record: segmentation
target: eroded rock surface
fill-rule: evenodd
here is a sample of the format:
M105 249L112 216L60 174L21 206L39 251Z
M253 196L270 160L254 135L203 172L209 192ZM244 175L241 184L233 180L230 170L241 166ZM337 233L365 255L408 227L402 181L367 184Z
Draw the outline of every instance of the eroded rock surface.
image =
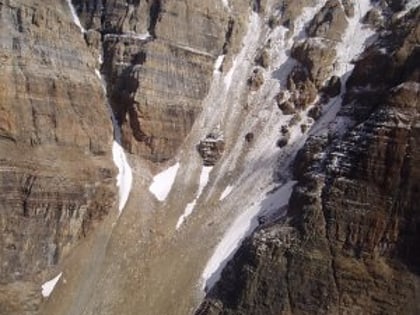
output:
M101 218L113 209L115 194L114 170L111 158L112 127L101 86L94 73L95 59L88 51L78 28L74 25L65 3L49 1L8 1L0 3L0 48L0 226L2 233L0 240L0 314L34 314L41 299L40 283L50 277L50 268L55 266L92 228Z
M282 220L261 226L252 236L246 239L232 261L226 267L219 282L209 292L195 314L417 314L419 310L419 257L414 245L420 240L418 226L420 211L417 200L420 196L417 184L420 178L419 121L420 113L419 64L413 62L418 42L414 37L420 12L418 8L405 16L387 25L389 35L379 41L388 48L383 57L373 49L368 50L357 62L353 74L347 82L345 104L338 116L358 122L346 133L324 133L310 138L298 155L295 164L295 177L299 180L290 200L288 214ZM383 68L384 63L390 66L388 71ZM398 40L390 40L398 33Z

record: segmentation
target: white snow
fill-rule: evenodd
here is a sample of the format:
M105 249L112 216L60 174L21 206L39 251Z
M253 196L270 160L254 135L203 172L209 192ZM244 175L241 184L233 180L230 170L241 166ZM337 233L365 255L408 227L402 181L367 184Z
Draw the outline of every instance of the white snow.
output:
M181 164L177 163L172 166L153 177L153 183L149 187L149 191L153 193L158 200L162 202L166 199L168 195L171 190L177 174L180 165Z
M408 0L405 5L405 9L397 14L397 17L400 18L407 14L409 11L419 6L420 6L420 0Z
M109 103L107 102L107 107L110 115L114 130L114 139L112 147L112 151L113 159L115 165L118 169L118 173L116 177L116 185L118 188L119 203L118 208L120 215L128 200L130 192L132 187L133 177L132 170L128 162L126 154L124 150L120 144L121 142L121 131ZM101 85L105 95L107 94L106 85L103 77L98 69L95 69L95 73L101 83ZM101 56L99 60L102 60Z
M179 218L176 225L176 230L178 230L188 216L191 215L195 207L197 200L198 199L194 199L192 202L188 203L184 211L184 212Z
M117 167L119 171L117 178L117 186L119 189L119 208L120 214L122 210L123 210L128 199L132 184L133 177L132 175L132 171L128 163L124 150L118 142L114 140L112 149L113 157L114 162Z
M211 166L203 166L200 176L199 184L199 188L196 199L198 199L200 196L203 190L207 184L209 179L210 172L212 171L213 167Z
M202 274L202 289L206 290L211 288L219 279L222 271L226 264L235 253L244 239L251 234L258 225L258 215L262 213L266 213L275 209L279 209L287 204L296 181L289 181L274 193L273 196L268 195L267 198L258 204L249 208L238 216L223 237L221 241L217 246L212 256L208 262Z
M107 34L106 33L105 38L124 38L131 39L146 40L152 37L149 32L143 33L126 32L128 33L114 34Z
M208 182L210 173L214 167L210 166L203 166L202 170L201 171L199 182L199 187L197 195L193 201L187 204L186 208L185 208L184 212L179 218L176 225L176 230L178 230L188 216L192 213L199 198L202 192L206 186Z
M333 74L341 77L341 92L339 96L332 98L328 104L324 108L322 117L317 122L309 133L315 135L325 132L329 129L339 135L344 134L348 127L352 125L350 119L337 116L342 104L342 98L346 91L346 82L354 68L352 61L360 55L366 47L368 38L376 34L373 30L363 25L360 21L372 7L369 0L358 1L355 7L355 16L348 20L348 26L341 42L337 44L336 49L337 57Z
M49 297L52 292L54 289L57 283L61 277L62 276L62 272L61 272L54 278L46 282L41 286L42 290L42 296L45 297Z
M288 146L282 149L280 153L274 144L279 135L278 128L289 121L290 117L278 114L272 110L272 105L266 102L264 108L260 107L258 112L252 115L252 120L259 120L265 125L258 136L257 149L248 152L247 159L252 165L252 169L257 170L259 175L254 175L246 172L237 181L240 185L235 185L235 189L241 191L244 182L251 179L255 180L256 188L263 192L267 188L260 179L268 177L273 173L261 174L268 169L273 171L281 160L284 166L282 176L286 180L286 184L270 194L258 204L245 207L246 211L240 214L234 221L216 247L202 274L202 289L209 290L219 278L221 272L228 261L234 254L244 238L250 234L258 224L258 216L268 217L281 215L279 208L286 207L295 182L287 179L288 175L287 168L294 159L294 155L297 151L303 145L308 134L303 135L298 124L290 128L291 135ZM290 56L290 49L296 40L301 40L307 36L305 27L326 1L318 1L316 6L304 8L301 15L294 22L294 35L286 36L288 30L281 26L274 29L268 36L272 43L270 51L272 66L266 71L264 84L255 94L251 94L250 104L262 98L271 100L278 92L278 88L285 89L286 79L296 62ZM367 28L363 27L359 21L370 8L369 0L364 0L356 4L354 19L349 20L349 28L343 38L344 43L339 45L337 53L340 59L334 74L342 77L343 86L352 68L351 62L364 49L366 39L374 33ZM261 34L261 28L258 16L251 15L247 33L243 42L244 49L234 58L232 67L226 74L224 78L224 93L235 94L233 83L238 75L252 57L257 42L255 38ZM336 116L341 104L341 95L331 101L325 109L319 123L315 123L315 129L327 129ZM307 112L301 112L302 122L312 126L314 120L307 116ZM343 128L348 123L343 120L337 120L336 128ZM220 197L220 201L228 195L228 186ZM354 39L354 34L358 34L358 38ZM217 99L217 93L211 95ZM238 101L228 96L229 100ZM229 165L235 165L234 160ZM228 157L227 161L234 159ZM259 129L261 125L256 124ZM229 198L228 203L233 199Z
M223 5L230 13L231 7L230 9L229 1L227 0L222 0Z
M244 60L251 58L247 55L248 51L246 48L253 46L255 43L255 36L259 34L261 26L261 19L257 12L253 11L250 16L250 19L248 28L247 33L244 38L242 44L245 47L241 51L239 55L235 57L235 58L230 69L224 78L225 90L227 91L230 87L232 83L233 74L238 71L238 67L240 67L244 64Z
M112 149L113 160L119 171L116 178L116 185L119 189L119 204L118 209L120 215L124 208L128 199L131 190L133 178L132 171L123 148L120 146L121 140L121 131L108 101L106 102L110 115L114 130L114 139ZM71 0L67 0L68 5L69 5L74 22L80 29L83 34L85 30L82 26L74 8L71 2ZM106 85L103 77L98 69L95 69L95 73L99 80L100 80L101 86L106 97L107 95ZM103 62L102 53L98 57L99 64Z
M363 50L366 46L366 40L375 33L373 30L363 25L360 21L372 7L369 0L360 0L355 7L355 12L354 17L348 19L348 26L341 42L337 44L336 49L337 56L336 59L336 63L333 75L341 76L353 70L354 66L352 62ZM343 87L345 86L345 82L343 82Z
M215 74L220 73L220 69L224 60L225 56L226 55L219 55L215 62L214 67L214 72Z
M229 185L229 186L226 187L222 193L219 199L221 201L227 197L233 190L234 186Z
M81 32L81 33L85 33L86 31L82 25L74 7L71 1L72 0L67 0L68 5L70 9L73 19L74 23L78 26Z

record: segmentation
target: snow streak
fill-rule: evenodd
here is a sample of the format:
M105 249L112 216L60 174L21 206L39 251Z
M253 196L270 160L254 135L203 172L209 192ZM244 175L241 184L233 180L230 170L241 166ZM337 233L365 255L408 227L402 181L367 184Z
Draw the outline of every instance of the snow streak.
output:
M42 296L45 297L49 297L54 289L55 287L62 275L62 272L61 272L54 278L46 282L41 286L42 290Z
M74 22L79 28L82 34L86 32L86 31L82 25L74 7L71 1L72 0L66 0L70 9L72 17Z

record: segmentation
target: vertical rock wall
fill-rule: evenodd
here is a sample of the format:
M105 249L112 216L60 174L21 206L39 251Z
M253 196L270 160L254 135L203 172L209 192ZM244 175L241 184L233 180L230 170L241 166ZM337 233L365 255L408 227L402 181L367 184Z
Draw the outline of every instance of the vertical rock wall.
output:
M40 283L50 276L49 271L67 254L73 246L91 230L92 226L112 209L115 201L114 169L111 159L112 126L105 104L104 95L99 82L94 73L95 58L88 50L78 28L74 24L65 1L0 1L0 213L0 314L34 314L41 295Z

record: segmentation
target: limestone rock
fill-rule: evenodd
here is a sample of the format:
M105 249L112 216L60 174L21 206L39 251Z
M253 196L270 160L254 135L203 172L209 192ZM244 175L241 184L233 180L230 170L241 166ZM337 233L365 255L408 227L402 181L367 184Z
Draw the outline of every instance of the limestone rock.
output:
M209 134L205 139L200 141L201 142L197 145L197 149L203 161L204 166L214 166L221 157L224 151L225 145L223 138L215 134Z
M101 3L94 1L73 1L86 28L98 30L103 34L104 66L102 70L108 81L108 92L112 108L123 131L123 146L132 153L155 162L165 161L173 157L189 132L197 115L201 110L201 102L207 94L215 60L222 50L226 52L231 44L234 25L234 20L229 20L223 7L196 0L170 1L136 1L128 3L121 0Z
M343 135L327 133L309 139L296 158L294 167L295 177L299 182L295 187L289 203L287 216L283 219L261 226L246 240L222 273L221 279L208 293L196 314L394 314L419 314L419 272L420 256L415 248L420 240L419 224L420 216L418 183L420 179L420 106L419 82L416 70L406 68L411 62L418 40L413 37L415 15L401 20L394 31L401 35L386 58L391 66L390 74L378 73L385 62L370 50L356 62L355 69L347 84L344 106L338 115L346 115L358 123ZM404 51L399 59L397 51ZM369 71L362 69L369 64ZM365 58L372 58L368 64Z
M322 9L316 14L314 18L311 22L308 28L308 34L312 37L320 37L336 41L340 41L341 37L347 26L347 21L345 13L342 5L339 0L328 0Z
M66 2L44 1L3 1L0 6L1 17L0 100L0 228L2 232L0 239L0 314L35 314L40 300L39 284L35 279L60 262L82 238L89 234L93 227L108 213L113 210L116 198L115 171L111 157L112 127L101 85L95 74L96 58L86 46L83 36L72 20Z
M303 64L309 73L309 77L314 84L318 87L322 86L323 82L327 79L332 70L333 61L336 55L334 45L331 41L318 38L310 38L302 42L299 42L293 46L291 54L296 59Z
M264 77L262 72L259 68L255 68L251 76L248 80L247 83L251 91L257 91L261 86L264 82Z

